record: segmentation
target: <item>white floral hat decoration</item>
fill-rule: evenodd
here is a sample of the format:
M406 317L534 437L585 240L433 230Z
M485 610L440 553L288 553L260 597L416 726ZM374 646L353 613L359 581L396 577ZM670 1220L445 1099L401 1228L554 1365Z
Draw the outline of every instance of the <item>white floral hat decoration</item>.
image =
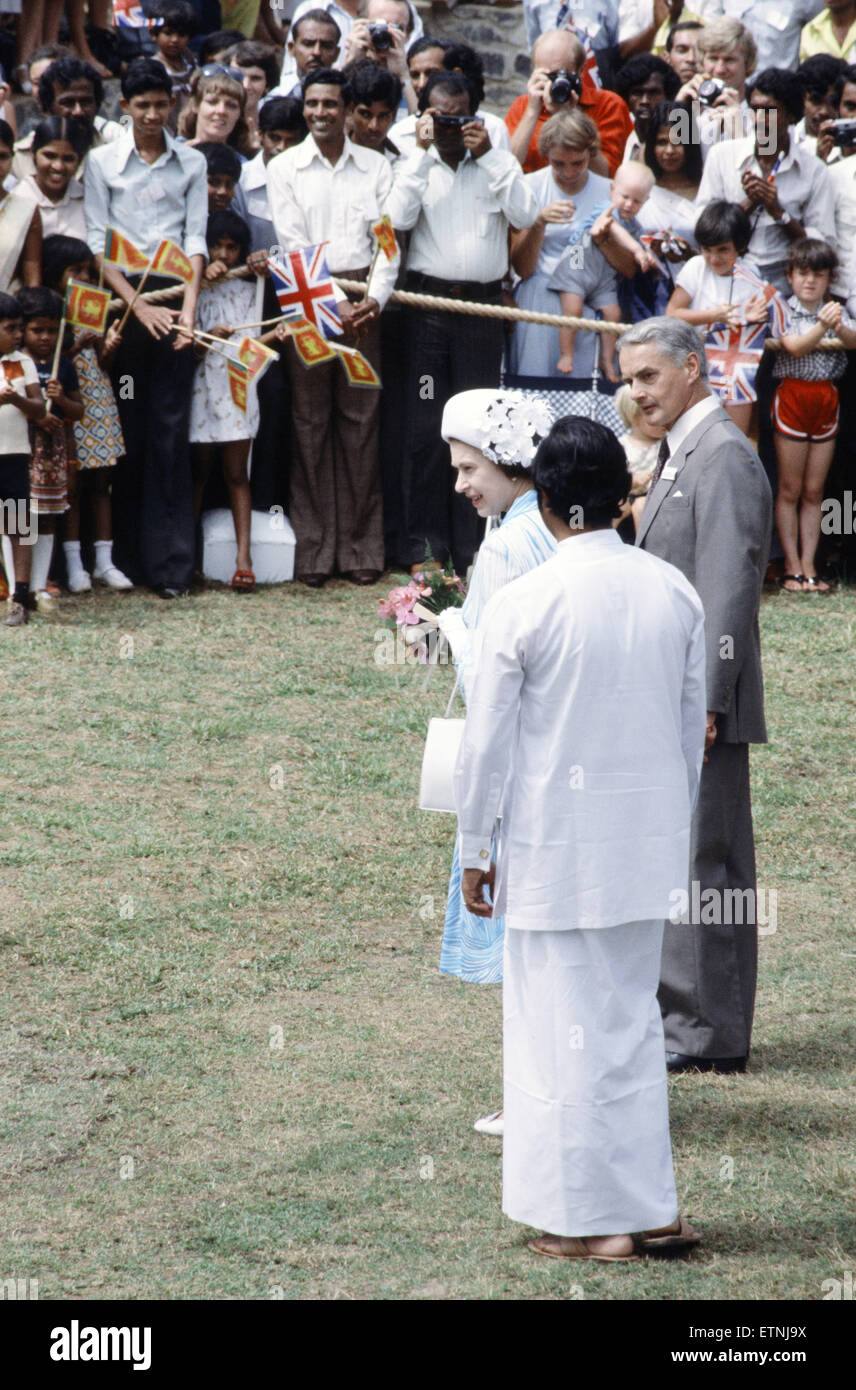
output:
M540 442L549 434L553 421L545 400L521 392L478 389L457 394L449 400L444 409L441 431L444 440L456 439L477 449L497 465L530 468Z

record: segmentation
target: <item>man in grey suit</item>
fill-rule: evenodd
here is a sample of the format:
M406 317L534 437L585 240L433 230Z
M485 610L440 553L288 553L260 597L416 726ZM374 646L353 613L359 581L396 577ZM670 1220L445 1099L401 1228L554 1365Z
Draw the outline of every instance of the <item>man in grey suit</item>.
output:
M666 429L635 543L676 566L695 587L704 606L707 679L707 753L693 825L688 899L676 894L676 921L666 922L659 994L670 1071L744 1072L750 1044L757 970L757 895L749 778L749 742L766 742L758 613L771 533L772 492L757 454L710 392L705 349L697 330L675 318L641 320L619 339L621 372L648 423Z

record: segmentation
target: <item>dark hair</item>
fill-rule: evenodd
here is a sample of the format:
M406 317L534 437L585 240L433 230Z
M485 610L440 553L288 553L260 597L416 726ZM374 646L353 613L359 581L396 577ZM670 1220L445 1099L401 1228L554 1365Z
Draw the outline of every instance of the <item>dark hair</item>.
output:
M194 36L199 30L199 20L193 6L186 0L155 0L148 7L148 16L163 20L162 29L167 28L173 32L190 37Z
M29 287L19 290L17 297L25 324L35 318L40 317L61 320L63 311L63 298L53 290L46 287Z
M301 129L305 135L308 131L302 112L302 103L298 98L290 97L274 97L269 99L259 108L258 127L261 132L266 133L276 130L296 131Z
M214 244L222 237L227 237L239 244L242 262L246 261L250 244L250 230L244 219L238 214L230 209L215 211L209 215L206 232L206 241L209 246Z
M412 58L429 49L433 48L445 51L454 46L450 40L433 37L424 33L407 49L407 58L408 64Z
M208 176L228 175L237 184L241 175L242 163L236 151L230 146L221 142L200 142L194 147L205 157Z
M78 238L61 235L53 235L44 239L42 247L42 274L45 284L50 288L59 291L63 273L72 265L85 262L94 268L94 256L87 243Z
M670 28L667 35L665 46L667 52L671 52L674 36L678 31L687 30L694 30L698 31L704 28L704 24L699 21L692 21L688 20L679 22Z
M644 147L644 161L658 179L664 174L662 168L656 157L655 148L658 132L663 125L675 130L686 120L689 124L689 140L679 142L685 153L684 171L688 180L696 184L700 183L702 174L702 162L701 145L698 138L691 105L669 100L654 105L652 110ZM680 119L676 122L672 118L673 111L681 113Z
M28 69L36 62L47 58L53 61L62 58L75 56L71 49L67 46L59 44L45 44L39 46L30 52L26 59L26 65Z
M205 65L216 53L221 53L237 44L245 41L246 36L240 31L231 29L212 32L203 39L199 47L198 56L199 66Z
M649 53L644 53L630 59L615 76L614 83L615 90L626 102L632 89L641 85L654 75L658 75L662 78L665 97L669 100L675 96L681 84L676 71L664 60Z
M38 88L38 103L44 114L50 114L56 95L56 88L67 89L74 81L87 80L92 86L96 108L100 108L103 101L104 91L103 82L96 69L88 63L74 56L60 58L51 63L39 79Z
M5 292L0 292L0 320L4 321L22 318L22 309L18 298Z
M789 247L786 265L788 276L794 269L819 271L826 270L833 274L838 267L838 257L834 248L827 243L817 238L803 237Z
M230 61L239 68L258 67L264 71L267 91L278 85L280 68L275 51L271 45L248 40L236 46Z
M747 214L740 205L723 200L714 200L707 205L695 224L694 233L697 244L701 247L709 247L731 241L738 252L742 254L748 246L751 236L751 224Z
M11 126L4 120L0 118L0 143L6 145L10 150L13 149L15 138Z
M298 35L301 27L305 22L313 22L319 24L324 24L335 30L340 41L342 37L341 28L334 18L326 11L319 8L315 8L303 13L291 28L289 36L293 41Z
M320 85L336 86L341 89L343 102L347 107L352 101L350 86L347 76L340 70L320 68L309 71L303 79L301 86L301 92L304 98L309 86Z
M402 89L401 80L395 75L371 60L361 59L347 65L344 71L349 80L352 102L357 103L369 103L377 101L387 104L393 112L397 111L401 99Z
M172 95L172 79L163 64L157 59L143 57L133 60L121 76L121 89L123 97L128 100L152 91L157 91Z
M37 125L34 132L31 148L33 154L54 141L61 141L69 143L81 161L90 147L92 139L92 131L86 122L78 118L71 118L56 116L49 116Z
M843 91L844 86L849 83L856 86L856 65L845 65L835 85L835 91L834 95L836 106L839 104Z
M456 73L439 72L431 74L419 97L418 110L423 114L431 103L432 95L437 89L446 91L453 95L467 95L471 114L475 112L474 93L471 84L463 75Z
M465 43L454 43L445 51L442 61L443 66L449 73L458 69L469 83L473 97L471 111L476 112L485 98L484 77L484 62L475 49Z
M608 527L613 519L620 515L620 505L629 493L631 482L624 450L612 430L597 422L579 415L568 415L556 420L547 438L538 446L530 473L537 489L557 517L567 521L575 508L581 508L585 526Z
M819 53L810 57L800 64L796 71L803 88L804 95L813 100L822 99L836 84L846 65L843 60L826 53Z
M799 121L804 113L803 83L796 72L773 67L769 67L761 71L746 88L747 102L756 91L785 106L791 123Z

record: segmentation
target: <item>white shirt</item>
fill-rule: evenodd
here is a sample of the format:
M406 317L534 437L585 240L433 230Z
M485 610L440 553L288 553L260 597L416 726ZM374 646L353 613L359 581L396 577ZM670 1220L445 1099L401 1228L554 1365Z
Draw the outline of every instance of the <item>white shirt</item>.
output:
M293 36L295 26L302 16L310 10L321 9L327 12L336 23L341 32L339 51L335 66L341 69L345 60L344 55L349 35L357 17L346 10L335 0L302 0L296 7L292 16L289 34ZM413 20L413 26L406 42L407 51L424 34L423 21L411 0L407 1ZM295 59L286 46L279 84L288 88L288 81L297 71Z
M757 291L747 279L738 275L717 275L708 264L701 254L692 257L680 267L674 266L675 285L685 290L690 297L689 309L711 309L721 304L742 304L753 298ZM702 334L707 331L704 325L696 325Z
M204 156L192 146L176 140L165 130L166 151L152 164L146 163L137 152L132 129L127 129L114 141L89 152L84 177L85 208L88 244L96 256L104 251L106 225L110 224L133 242L140 251L151 256L162 239L168 238L177 243L187 256L202 255L207 259L206 235L208 216L207 166Z
M502 279L508 270L508 226L520 229L530 226L537 216L537 203L516 158L507 151L491 149L475 161L468 150L455 171L443 162L434 145L425 150L417 146L395 168L393 188L386 208L394 227L412 231L407 258L408 269L444 279L487 283Z
M29 419L15 404L0 405L0 456L12 454L31 454ZM0 358L0 380L10 381L17 396L26 397L28 385L39 385L39 377L35 364L29 355L21 351L13 351Z
M262 150L243 165L231 208L246 221L250 231L250 252L267 249L275 243L275 238L267 186L267 168Z
M704 618L699 596L678 569L622 542L611 527L562 540L554 557L501 590L489 602L479 629L479 647L455 777L462 868L487 868L495 819L502 804L495 915L507 912L509 928L536 930L605 928L627 922L668 917L672 892L687 885L691 822L701 767L706 716ZM655 564L636 564L639 555Z
M355 145L345 136L343 152L335 166L319 150L311 134L302 143L275 156L267 166L268 193L277 242L288 251L327 241L325 256L331 273L368 267L372 259L375 242L370 226L383 215L392 184L392 174L388 160L377 152ZM391 262L380 255L367 290L383 309L394 287L401 255Z
M739 20L749 29L756 43L758 56L755 71L759 72L770 67L796 69L798 62L800 32L803 25L820 13L824 6L824 0L696 0L688 6L707 23L722 15Z
M789 148L775 175L775 185L781 207L803 224L807 236L831 241L834 234L834 212L829 170L791 136ZM756 159L754 135L735 140L724 141L712 148L707 158L696 201L700 213L709 202L718 199L739 203L745 196L741 180L742 173L750 168L761 177L765 178ZM747 256L763 274L764 269L784 262L790 242L785 230L762 206L748 213L753 229Z
M409 154L416 146L416 125L419 118L419 113L411 113L393 125L389 132L389 138L398 147L402 154ZM510 150L510 136L504 121L492 113L484 110L479 110L476 114L483 119L492 148Z
M851 313L856 313L856 156L850 156L829 169L829 178L833 196L834 214L834 235L832 239L839 256L839 264L831 284L832 292L844 298Z
M668 432L665 437L668 443L670 452L669 460L670 464L683 443L689 435L707 416L719 408L719 402L716 396L711 393L682 414Z

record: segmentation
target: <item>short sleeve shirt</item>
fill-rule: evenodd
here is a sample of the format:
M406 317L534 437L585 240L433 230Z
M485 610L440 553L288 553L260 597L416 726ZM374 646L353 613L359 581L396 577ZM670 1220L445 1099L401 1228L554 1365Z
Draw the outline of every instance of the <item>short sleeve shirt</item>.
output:
M772 375L777 379L789 378L808 381L837 380L843 376L848 363L845 351L813 350L798 358L784 351L776 354ZM818 321L818 314L807 309L793 294L787 301L790 314L789 334L799 336L810 330ZM847 327L854 327L854 321L847 311L842 311L842 323ZM835 330L829 329L824 333L824 340L837 337Z
M0 454L30 454L29 420L14 404L0 406ZM27 395L27 386L39 384L39 378L35 364L30 356L17 350L0 358L0 370L7 381L11 383L17 394L23 397Z

